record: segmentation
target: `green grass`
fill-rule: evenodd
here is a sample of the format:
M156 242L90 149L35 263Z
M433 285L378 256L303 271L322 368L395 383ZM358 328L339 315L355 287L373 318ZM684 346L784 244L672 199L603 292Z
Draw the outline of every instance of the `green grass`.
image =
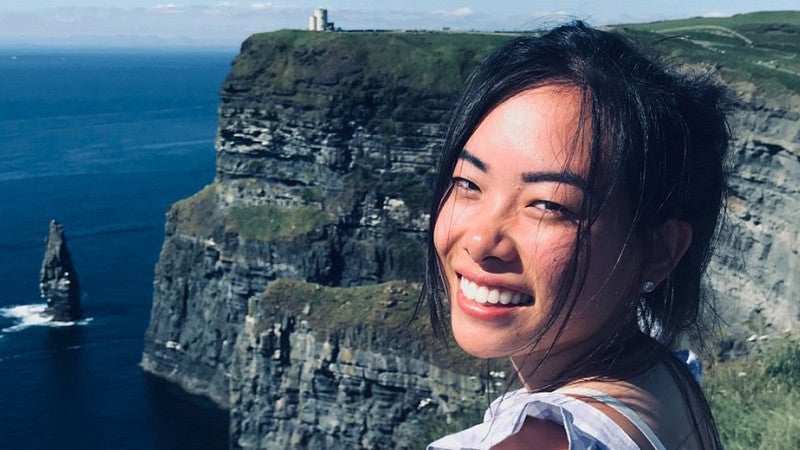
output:
M216 229L220 227L223 221L215 200L216 189L217 185L214 183L208 185L190 197L179 201L172 205L169 214L172 216L177 232L191 236L207 238L213 235Z
M214 236L219 231L238 233L242 238L263 241L271 241L292 238L322 227L331 222L329 216L317 206L295 206L291 207L274 205L246 206L234 206L226 211L220 208L215 198L217 186L214 182L190 197L177 202L171 208L170 213L177 232L191 236L202 238ZM308 200L315 199L322 194L310 191Z
M743 14L725 18L698 18L619 26L620 31L675 63L704 63L713 67L728 82L752 82L766 95L780 95L787 90L796 93L800 92L800 11L778 11Z
M294 113L298 113L306 120L329 118L346 123L354 121L373 130L394 129L394 122L423 122L431 120L431 112L427 106L431 102L447 102L461 90L467 77L478 63L510 36L494 34L387 32L329 33L284 30L253 35L243 44L241 53L235 59L223 89L253 98L270 98L291 103Z
M320 209L314 206L296 206L260 205L258 206L242 206L232 207L227 214L226 231L231 231L237 233L243 238L264 241L275 241L301 235L322 227L330 221L327 215Z
M800 449L800 342L793 339L778 340L762 354L744 359L718 364L710 370L704 382L704 389L709 399L726 450L763 449Z
M312 79L342 79L369 86L369 81L379 81L383 84L397 84L424 90L455 92L475 65L501 43L509 39L509 35L428 32L424 33L402 32L323 33L289 30L252 35L245 43L242 52L234 61L231 74L233 78L268 77L277 86L289 89Z

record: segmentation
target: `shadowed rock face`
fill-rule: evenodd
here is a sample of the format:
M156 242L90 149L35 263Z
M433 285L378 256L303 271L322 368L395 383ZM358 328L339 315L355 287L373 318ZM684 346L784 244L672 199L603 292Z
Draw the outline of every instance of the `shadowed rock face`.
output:
M73 265L62 226L54 220L50 223L49 233L46 242L46 246L40 274L40 294L47 302L46 314L53 316L53 321L68 322L78 320L81 315L80 297L81 293L78 277Z

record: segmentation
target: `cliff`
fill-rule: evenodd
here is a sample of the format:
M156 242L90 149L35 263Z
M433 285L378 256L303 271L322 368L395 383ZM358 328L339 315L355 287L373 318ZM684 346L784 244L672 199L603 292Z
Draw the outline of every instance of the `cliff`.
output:
M433 150L440 144L440 122L472 67L508 36L425 33L316 33L284 31L250 37L243 45L222 88L217 145L217 172L214 182L192 198L176 203L167 215L166 238L156 270L151 320L145 338L143 369L172 380L192 392L205 394L226 407L229 403L229 365L239 332L244 324L248 300L261 294L276 279L287 278L334 286L356 286L394 280L418 280L424 266L423 238L427 224L428 188L432 183Z
M142 362L143 368L231 409L231 444L240 448L304 446L383 448L388 441L414 447L411 425L483 397L484 390L503 380L475 380L487 372L454 349L436 349L423 323L412 321L413 291L423 269L427 201L435 149L440 145L441 120L474 64L509 36L496 34L401 33L312 33L284 31L253 36L245 42L220 93L216 180L196 195L174 205L167 215L165 243L155 273L153 305ZM787 57L800 34L797 15L783 14L751 21L666 23L627 28L622 31L645 43L660 42L657 48L670 58L711 69L737 93L728 219L709 274L733 346L751 334L761 335L796 328L798 323L798 181L800 177L800 101L797 63ZM676 27L682 38L663 41ZM738 33L751 43L742 47Z

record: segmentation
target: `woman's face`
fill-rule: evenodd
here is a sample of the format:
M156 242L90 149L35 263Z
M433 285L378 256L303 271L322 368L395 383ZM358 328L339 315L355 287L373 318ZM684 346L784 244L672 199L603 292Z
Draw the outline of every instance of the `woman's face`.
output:
M577 88L541 86L523 92L496 106L479 125L469 139L453 173L453 189L444 202L435 225L434 242L448 287L453 334L462 348L476 357L527 356L557 297L560 277L572 257L589 159L587 142L591 127L585 126L586 139L575 138L582 100ZM629 217L621 202L613 196L591 228L591 247L583 249L582 255L590 254L585 281L568 322L554 349L556 353L568 350L585 351L600 340L617 308L629 296L637 273L638 250L631 239L628 243ZM559 326L558 321L539 345L548 345Z

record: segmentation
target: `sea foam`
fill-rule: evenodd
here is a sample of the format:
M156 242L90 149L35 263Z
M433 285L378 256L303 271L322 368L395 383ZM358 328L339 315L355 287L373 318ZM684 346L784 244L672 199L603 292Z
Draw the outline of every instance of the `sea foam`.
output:
M3 308L0 308L0 317L12 319L16 321L14 325L2 329L2 332L9 333L20 331L33 326L63 327L77 325L85 325L92 321L92 318L87 318L77 321L62 322L56 321L52 321L52 316L45 313L47 304L31 304L29 305L20 305Z

